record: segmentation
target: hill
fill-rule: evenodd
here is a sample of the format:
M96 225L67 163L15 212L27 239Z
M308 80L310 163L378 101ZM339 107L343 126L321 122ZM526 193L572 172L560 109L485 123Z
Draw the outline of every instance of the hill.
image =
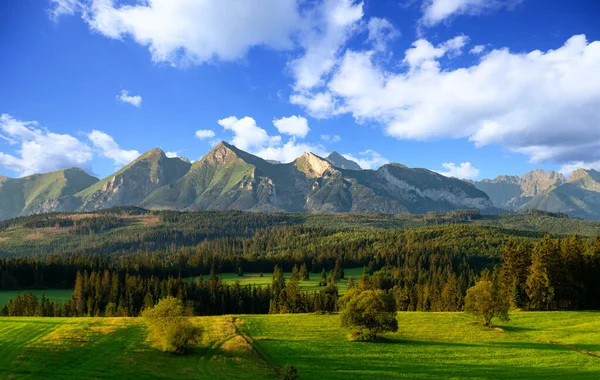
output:
M599 324L596 312L530 312L512 313L510 323L501 325L496 329L480 327L463 313L398 313L400 331L387 336L386 342L351 342L347 340L348 331L339 327L338 315L248 315L192 318L192 322L204 328L202 343L188 355L178 356L162 353L149 347L145 340L145 330L139 318L0 318L0 376L7 378L45 379L51 377L57 378L154 379L176 377L182 379L272 379L277 378L277 370L288 363L297 367L302 379L370 379L415 377L422 378L485 379L538 379L559 378L581 380L596 379L600 368Z
M592 236L600 234L600 222L565 218L542 213L527 215L482 215L471 212L453 212L446 214L402 214L396 215L372 213L259 213L232 211L199 211L195 212L151 211L134 208L114 208L90 213L56 213L23 217L0 222L0 256L45 255L53 253L97 253L105 255L115 253L162 250L170 246L194 246L204 241L224 237L249 237L262 231L284 231L291 228L303 228L322 231L327 236L342 232L357 231L369 241L372 231L428 229L438 229L440 234L444 233L446 226L461 226L465 228L465 235L485 235L490 228L504 236L528 236L539 237L546 233L557 235L579 234L583 236ZM320 244L319 238L313 236L311 244Z

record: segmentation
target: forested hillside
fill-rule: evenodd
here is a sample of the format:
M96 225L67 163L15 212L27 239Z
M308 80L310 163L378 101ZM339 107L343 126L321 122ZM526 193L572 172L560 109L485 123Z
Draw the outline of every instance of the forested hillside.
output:
M598 224L542 213L515 216L483 217L476 212L399 216L340 214L266 214L235 212L151 212L127 207L88 214L53 214L8 220L1 224L0 238L5 258L0 260L0 287L4 289L75 288L72 300L62 305L47 302L39 311L33 296L25 296L4 311L12 315L26 315L38 312L49 315L136 315L145 307L168 295L183 299L195 314L335 311L338 294L336 282L344 277L344 268L365 268L364 273L355 283L382 289L393 294L398 310L445 311L462 310L466 291L486 272L491 272L515 307L552 310L600 307L597 298L600 274L600 240L597 236ZM241 277L246 272L273 274L272 286L262 287L224 284L217 276L221 273L238 273ZM298 281L308 273L323 277L322 290L315 292L299 292ZM286 283L282 271L293 271L292 280ZM204 276L193 281L183 279Z

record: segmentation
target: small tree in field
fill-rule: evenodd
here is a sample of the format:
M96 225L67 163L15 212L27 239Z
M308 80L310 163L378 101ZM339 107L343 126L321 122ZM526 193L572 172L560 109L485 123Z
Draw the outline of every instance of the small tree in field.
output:
M201 329L190 322L184 315L184 306L180 299L169 297L162 300L154 307L143 312L142 316L148 328L149 332L148 340L157 348L165 352L169 352L179 354L183 354L191 345L195 344L199 341L201 334Z
M348 291L340 300L342 307L340 314L341 322L342 327L348 327L358 329L357 335L361 338L368 339L375 339L380 334L386 332L394 332L398 330L398 323L396 317L395 303L393 297L380 290L362 290L355 288Z
M486 271L474 287L468 288L465 300L465 311L483 318L485 326L490 326L492 318L496 317L505 322L510 320L508 313L510 308L510 303L506 296L501 291L497 277L491 278Z

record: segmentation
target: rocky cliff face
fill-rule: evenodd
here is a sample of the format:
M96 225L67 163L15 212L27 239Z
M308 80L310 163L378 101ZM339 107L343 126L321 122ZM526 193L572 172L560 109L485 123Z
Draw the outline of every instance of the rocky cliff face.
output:
M473 183L477 188L483 191L488 195L495 206L508 209L518 209L535 197L547 191L552 187L559 186L566 181L564 176L558 172L552 171L545 172L539 169L526 173L522 177L514 176L500 176L492 180L487 179Z

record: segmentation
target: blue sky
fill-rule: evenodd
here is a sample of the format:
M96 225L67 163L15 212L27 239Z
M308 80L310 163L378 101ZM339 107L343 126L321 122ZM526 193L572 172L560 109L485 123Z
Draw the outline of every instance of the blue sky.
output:
M221 139L266 158L288 161L309 150L321 155L335 150L357 160L365 168L375 168L389 161L425 168L464 178L479 179L505 174L519 175L536 168L559 170L566 173L577 167L600 169L600 41L600 2L584 0L363 0L304 1L300 0L159 0L137 1L84 0L22 0L0 2L0 174L12 177L76 166L103 178L144 152L156 147L196 161Z

